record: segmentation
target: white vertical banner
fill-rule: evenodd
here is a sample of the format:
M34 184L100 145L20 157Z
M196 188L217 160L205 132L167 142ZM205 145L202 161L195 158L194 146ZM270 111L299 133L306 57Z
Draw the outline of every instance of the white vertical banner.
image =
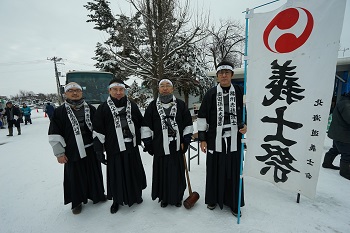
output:
M251 13L249 17L248 50L248 63L246 87L247 117L248 130L247 139L247 151L244 166L244 174L274 183L278 187L300 193L311 198L315 197L325 136L333 89L340 36L343 22L346 0L296 0L288 2L275 11L257 14Z

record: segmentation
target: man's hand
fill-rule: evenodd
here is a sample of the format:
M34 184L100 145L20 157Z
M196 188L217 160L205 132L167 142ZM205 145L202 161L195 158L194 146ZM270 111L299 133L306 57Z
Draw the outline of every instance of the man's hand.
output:
M200 143L201 151L205 153L207 152L207 145L206 141L201 141Z
M58 157L57 156L57 160L60 164L64 164L68 162L68 159L64 153L63 155L62 155Z
M245 134L247 131L247 125L244 124L243 128L239 129L239 132L243 134Z

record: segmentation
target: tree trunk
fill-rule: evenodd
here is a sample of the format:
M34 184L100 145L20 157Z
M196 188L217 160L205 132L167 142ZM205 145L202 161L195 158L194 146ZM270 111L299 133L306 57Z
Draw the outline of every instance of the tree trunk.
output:
M188 107L189 101L189 93L188 92L184 92L184 96L185 104L187 107L188 109L189 105Z
M158 86L156 85L152 85L152 91L154 100L155 99L157 99L158 95Z

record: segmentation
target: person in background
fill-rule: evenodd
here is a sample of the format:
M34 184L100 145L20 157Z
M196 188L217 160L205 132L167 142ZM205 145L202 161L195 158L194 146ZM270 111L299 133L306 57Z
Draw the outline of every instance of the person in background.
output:
M143 117L138 107L133 101L129 100L125 94L127 86L122 80L115 78L109 82L109 96L106 101L101 104L97 109L93 123L94 131L94 146L98 160L107 166L107 199L113 199L113 203L110 209L110 213L114 214L119 210L119 206L124 204L130 207L135 203L140 204L143 202L142 195L142 191L147 186L145 173L140 154L138 145L141 144L141 136L140 129L143 123ZM105 158L104 149L107 155L107 159Z
M20 122L21 116L22 118L21 112L19 108L14 106L13 105L11 101L10 101L6 103L5 114L5 115L7 118L9 134L6 136L13 136L13 127L14 125L17 129L18 135L21 135L21 131Z
M184 102L173 95L174 88L172 82L168 79L162 79L159 83L159 95L157 99L152 101L147 108L144 115L145 125L142 129L142 138L146 151L153 156L152 191L152 200L158 199L162 208L169 204L181 208L184 192L186 188L185 171L183 155L187 151L193 131L192 119L189 111Z
M328 137L333 139L333 146L325 155L324 161L326 161L328 166L330 166L337 167L332 165L334 158L341 153L340 162L339 174L343 177L350 180L350 91L342 95L339 100L336 104L332 116L332 121L328 131ZM332 168L328 167L326 168Z
M219 85L208 90L203 99L198 114L197 124L198 130L198 137L202 152L207 153L206 168L206 186L205 201L208 209L212 210L216 208L217 203L222 210L223 205L229 206L234 217L238 215L238 204L240 176L241 154L241 136L247 132L247 127L242 120L243 106L243 92L239 85L232 85L231 80L234 75L234 67L232 63L227 61L221 61L216 68ZM242 187L240 207L244 206L244 196Z
M333 165L333 161L335 160L336 156L340 154L335 144L335 142L333 139L332 146L326 153L324 157L323 164L322 162L322 167L325 168L336 170L340 170L340 167L335 165Z
M28 107L24 102L22 109L21 107L21 111L25 119L24 121L26 126L28 122L31 124L32 124L31 115L31 111L30 107Z
M82 209L82 203L86 204L89 198L94 204L106 200L104 192L103 178L101 164L97 159L93 149L92 122L96 109L91 105L86 103L82 97L82 89L80 85L72 81L65 86L65 93L66 99L64 104L55 109L50 122L48 134L50 144L59 164L64 164L64 179L63 183L64 193L64 205L71 203L72 214L79 214Z
M332 145L332 146L329 150L325 155L324 158L322 165L323 168L326 168L336 170L340 170L340 167L335 165L333 165L333 161L335 160L336 156L340 154L333 140ZM330 111L327 128L327 134L332 120L332 118L333 112L336 105L336 96L333 96L332 98Z
M5 126L4 119L4 115L5 111L1 106L0 109L0 129L5 129L4 124Z
M50 122L52 118L54 113L55 107L48 102L45 107L44 111L48 116L50 120Z

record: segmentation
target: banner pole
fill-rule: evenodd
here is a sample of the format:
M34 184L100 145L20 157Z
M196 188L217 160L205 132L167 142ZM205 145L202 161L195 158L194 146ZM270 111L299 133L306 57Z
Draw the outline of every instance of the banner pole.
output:
M298 192L297 197L297 201L295 202L300 203L300 192Z
M242 118L243 122L246 122L245 116L246 106L245 100L246 92L247 67L248 43L248 22L249 18L248 15L250 10L247 8L246 12L245 21L246 26L245 31L245 46L244 73L244 84L243 103L243 114ZM239 190L238 197L238 201L237 224L241 223L240 222L240 216L241 210L240 212L241 203L243 176L242 174L243 170L244 149L244 134L242 134L241 142L241 146L240 171Z
M250 9L247 8L247 10L242 12L242 13L246 13L246 11L252 10L262 7L266 5L268 5L275 2L279 1L281 0L275 0L270 2L269 2L255 7Z
M246 90L247 71L248 43L248 33L249 19L249 15L250 11L275 2L279 1L280 0L275 0L258 6L251 9L247 8L246 11L245 11L241 13L245 13L245 45L244 72L244 84L243 105L243 114L242 119L246 124L246 113L245 115L246 109L246 102L245 104ZM243 174L243 170L244 150L244 137L245 137L242 133L241 143L240 174L239 186L238 201L237 224L240 224L240 217L241 209L240 211L242 195Z

